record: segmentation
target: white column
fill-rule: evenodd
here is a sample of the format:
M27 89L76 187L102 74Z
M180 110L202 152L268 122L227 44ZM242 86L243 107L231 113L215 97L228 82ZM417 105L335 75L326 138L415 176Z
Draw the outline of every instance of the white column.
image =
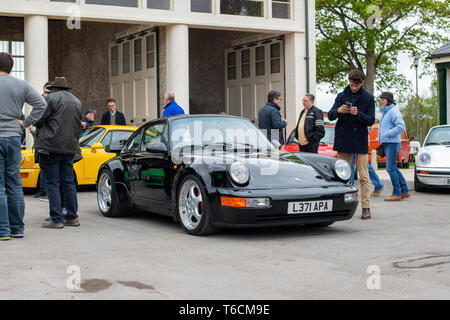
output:
M302 100L303 96L306 92L306 63L305 58L306 54L305 41L305 33L292 33L285 36L285 50L286 96L286 117L289 122L287 132L289 132L296 126L298 117L302 109L303 111Z
M25 73L26 81L34 87L38 92L42 92L43 86L48 80L49 73L48 62L48 18L45 16L26 16L24 22L25 58ZM33 137L27 132L27 149L31 149L33 144ZM27 105L25 111L27 117L31 111L31 107Z
M167 59L166 63L167 75L167 90L175 92L176 101L184 110L187 115L189 112L189 29L187 25L171 25L166 27L166 55Z

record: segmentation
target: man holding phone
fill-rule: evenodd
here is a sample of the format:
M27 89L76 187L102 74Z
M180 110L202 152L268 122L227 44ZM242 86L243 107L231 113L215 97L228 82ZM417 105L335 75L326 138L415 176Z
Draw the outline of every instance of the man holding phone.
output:
M350 163L353 155L355 155L361 184L362 212L361 219L371 219L370 204L370 179L368 165L368 128L374 124L375 120L375 103L373 95L363 88L365 77L362 71L358 70L353 70L348 76L349 85L343 92L339 93L332 108L328 114L329 121L338 120L336 125L335 132L334 150L338 152L339 158L343 159Z

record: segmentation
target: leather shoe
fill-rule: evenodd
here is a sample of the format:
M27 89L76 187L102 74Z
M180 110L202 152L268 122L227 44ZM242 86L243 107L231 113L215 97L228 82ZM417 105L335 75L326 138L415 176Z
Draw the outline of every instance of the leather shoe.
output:
M392 195L387 198L383 200L387 201L400 201L404 199L400 196L396 196Z
M402 200L403 199L411 197L411 195L408 191L407 193L402 193L401 195Z
M381 192L385 189L383 188L372 192L371 196L377 196L381 194Z
M371 215L370 208L365 208L367 209L363 209L362 212L361 218L362 220L366 220L371 219Z

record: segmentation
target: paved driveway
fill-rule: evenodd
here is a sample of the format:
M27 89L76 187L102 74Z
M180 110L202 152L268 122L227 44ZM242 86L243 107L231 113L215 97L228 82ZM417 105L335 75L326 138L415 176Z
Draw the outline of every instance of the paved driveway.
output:
M450 299L450 192L412 194L412 198L398 203L386 203L382 199L390 194L386 191L372 202L373 219L369 221L359 220L360 207L352 221L337 223L326 229L310 229L299 227L241 230L224 230L213 236L195 237L185 234L180 227L169 219L155 215L143 215L113 219L103 218L97 209L95 191L79 192L81 227L58 230L41 229L40 224L47 214L47 204L26 195L26 238L0 243L0 299L260 299ZM81 281L81 290L74 290L79 274ZM412 179L410 173L404 173L412 186ZM384 172L380 171L380 176L385 180ZM385 179L387 189L391 183Z

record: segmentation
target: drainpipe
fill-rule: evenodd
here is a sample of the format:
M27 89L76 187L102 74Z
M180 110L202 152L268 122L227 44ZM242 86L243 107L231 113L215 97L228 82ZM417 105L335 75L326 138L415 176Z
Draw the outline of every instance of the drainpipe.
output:
M304 0L305 2L305 28L306 48L306 54L305 58L306 62L306 81L307 85L306 90L309 94L310 92L310 40L309 19L309 0Z
M156 71L157 99L157 118L160 118L160 77L159 50L159 27L156 27L155 29L156 43Z

